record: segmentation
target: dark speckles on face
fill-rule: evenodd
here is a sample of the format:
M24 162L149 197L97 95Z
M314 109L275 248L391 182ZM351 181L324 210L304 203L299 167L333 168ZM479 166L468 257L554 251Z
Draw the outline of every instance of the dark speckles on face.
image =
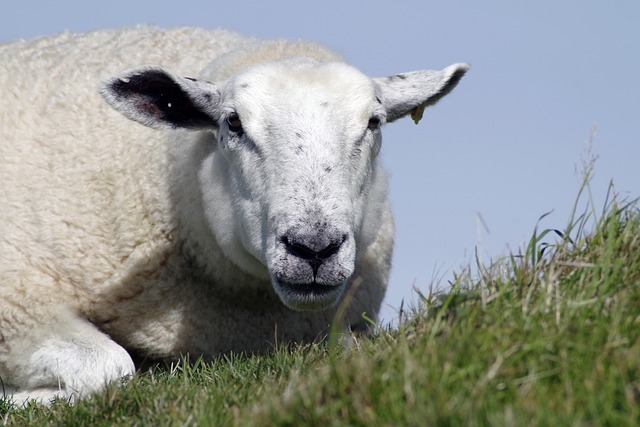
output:
M394 80L399 80L397 79L403 80L407 78L407 76L402 74L397 74L399 75L395 75L387 77L387 80L393 81Z
M270 123L266 125L266 131L268 134L272 134L277 131L277 127L274 125Z
M320 105L321 107L326 108L330 105L329 104L326 100L324 103L323 101Z

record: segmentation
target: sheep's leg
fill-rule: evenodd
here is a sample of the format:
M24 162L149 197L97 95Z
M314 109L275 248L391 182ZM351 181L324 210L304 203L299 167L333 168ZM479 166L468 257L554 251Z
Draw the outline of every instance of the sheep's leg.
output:
M74 316L63 316L51 322L47 318L47 323L31 330L23 335L11 338L3 344L0 367L0 374L5 385L4 392L12 397L13 402L21 405L30 400L37 400L47 405L55 397L73 400L82 396L87 396L104 388L107 383L133 375L135 368L132 360L127 351L87 321Z

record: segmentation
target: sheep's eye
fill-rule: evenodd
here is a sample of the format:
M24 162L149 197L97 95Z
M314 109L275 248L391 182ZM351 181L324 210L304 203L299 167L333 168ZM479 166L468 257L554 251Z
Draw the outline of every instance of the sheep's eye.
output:
M373 117L369 119L368 125L368 129L371 130L375 130L379 128L380 126L380 119L377 117Z
M240 119L237 113L232 113L226 118L226 122L228 126L230 131L237 133L242 131L242 124Z

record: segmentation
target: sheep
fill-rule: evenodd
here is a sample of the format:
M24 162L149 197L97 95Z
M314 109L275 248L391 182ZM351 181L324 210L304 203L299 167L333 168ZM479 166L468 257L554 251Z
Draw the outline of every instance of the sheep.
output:
M379 159L382 125L408 115L418 121L425 106L431 106L455 87L469 67L458 63L439 71L417 71L384 78L368 78L326 47L310 42L277 40L261 41L222 30L141 27L70 34L0 44L0 331L0 377L6 394L17 403L83 398L135 373L134 359L173 360L185 354L209 358L232 352L265 352L279 343L320 342L334 320L346 331L367 331L368 319L375 319L387 286L395 230L387 196L387 177Z

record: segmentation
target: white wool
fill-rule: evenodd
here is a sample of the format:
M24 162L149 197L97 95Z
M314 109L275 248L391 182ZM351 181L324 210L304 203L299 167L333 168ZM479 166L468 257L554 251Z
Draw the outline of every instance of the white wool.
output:
M345 329L367 330L362 314L375 319L387 286L394 232L387 196L386 175L376 156L382 138L376 123L395 120L437 100L455 86L468 67L459 64L441 71L372 80L346 64L333 52L315 43L279 41L259 42L230 32L183 28L165 30L140 25L134 28L61 35L0 45L0 323L0 378L17 401L81 397L100 390L106 383L135 373L131 355L163 359L188 354L209 357L233 351L261 352L273 348L274 343L315 341L326 335L342 296L352 283L359 283L341 323ZM200 118L185 130L167 130L157 110L166 108L170 115L184 104L154 92L164 104L139 108L145 95L121 98L114 87L130 88L144 75L159 76L193 101L212 122ZM110 108L96 88L103 80L102 93L109 103L128 117L164 131L142 126ZM303 290L319 285L332 292L321 298ZM234 133L232 115L239 114L243 129Z

